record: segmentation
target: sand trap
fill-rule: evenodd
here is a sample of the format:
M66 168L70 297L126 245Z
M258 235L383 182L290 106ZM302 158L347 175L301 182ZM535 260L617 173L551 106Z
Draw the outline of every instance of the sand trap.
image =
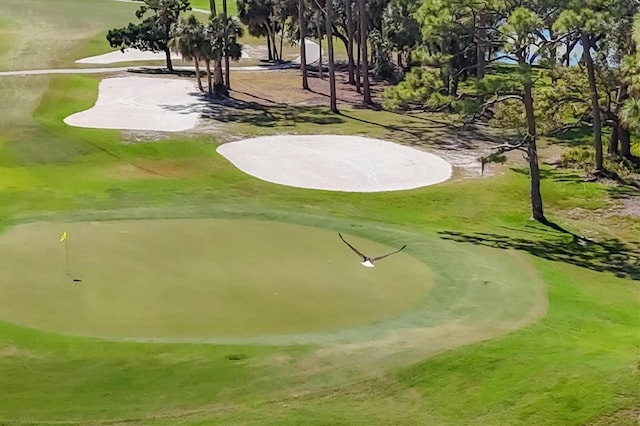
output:
M124 52L118 50L99 55L84 58L76 60L75 63L90 64L108 64L122 62L149 61L165 61L165 56L164 52L155 52L143 51L136 49L125 49ZM170 57L174 60L182 59L180 55L172 52Z
M92 108L66 117L63 121L68 125L80 127L132 130L172 131L182 131L190 129L195 126L202 111L206 108L206 103L201 99L193 80L140 77L107 78L100 82L97 102Z
M218 152L226 158L242 171L265 181L302 188L352 192L377 192L410 189L431 185L445 181L451 176L452 169L451 165L439 157L423 151L386 141L353 136L317 135L259 137L225 144L218 147Z
M165 61L166 59L164 52L157 52L143 51L136 49L125 49L124 52L118 50L99 55L84 58L76 60L75 63L88 64L107 64L123 62L150 61ZM172 60L181 60L182 56L173 52L171 54ZM249 53L242 51L242 58L249 58L251 57Z

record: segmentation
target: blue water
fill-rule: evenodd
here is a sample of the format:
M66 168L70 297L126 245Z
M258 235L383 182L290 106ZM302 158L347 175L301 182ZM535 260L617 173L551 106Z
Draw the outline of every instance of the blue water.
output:
M583 49L582 51L582 46L578 43L572 51L570 59L570 66L575 66L578 62L579 59L582 55ZM495 62L508 63L515 63L517 61L505 58ZM558 55L559 57L563 55L565 51L564 45L558 49ZM543 30L542 32L546 38L549 36L548 30ZM504 55L504 52L497 52L496 56ZM538 63L538 57L533 63Z

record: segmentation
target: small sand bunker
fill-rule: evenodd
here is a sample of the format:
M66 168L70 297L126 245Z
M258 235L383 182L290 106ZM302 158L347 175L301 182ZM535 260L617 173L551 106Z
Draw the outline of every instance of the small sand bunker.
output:
M95 105L90 109L65 117L64 122L69 125L79 127L131 130L169 131L182 131L191 129L195 126L202 112L206 107L206 103L201 99L193 81L189 80L145 77L124 77L104 79L100 82L98 97Z
M99 55L84 58L76 60L75 63L88 64L108 64L122 62L149 61L162 61L166 60L164 52L157 52L143 51L136 49L132 49L128 48L123 51L118 50ZM174 60L181 60L181 56L172 52L170 57Z
M420 150L386 141L353 136L317 135L259 137L225 144L218 147L218 152L244 172L265 181L302 188L352 192L378 192L411 189L431 185L445 181L451 176L452 169L451 165L439 157Z
M86 64L109 64L123 62L152 61L165 61L166 57L164 52L157 52L143 51L136 49L132 49L128 48L123 51L118 50L99 55L84 58L76 60L75 63ZM172 52L171 55L172 60L181 60L182 56L176 53ZM242 52L242 58L250 58L249 53Z

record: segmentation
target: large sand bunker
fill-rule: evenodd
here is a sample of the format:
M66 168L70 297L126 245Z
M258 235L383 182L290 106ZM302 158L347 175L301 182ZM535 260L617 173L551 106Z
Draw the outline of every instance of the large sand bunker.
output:
M445 181L451 176L452 169L451 165L439 157L420 150L386 141L354 136L316 135L259 137L225 144L218 147L218 152L244 172L263 180L275 183L302 188L352 192L378 192L411 189L431 185Z
M190 80L142 77L123 77L103 79L99 86L99 94L95 105L90 109L70 115L63 120L69 125L80 127L131 130L170 131L184 131L194 127L205 105L195 87L195 83Z

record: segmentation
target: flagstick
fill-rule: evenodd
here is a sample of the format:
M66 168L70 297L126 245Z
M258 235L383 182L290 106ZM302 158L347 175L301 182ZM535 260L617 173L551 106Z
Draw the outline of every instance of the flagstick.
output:
M66 274L69 275L69 268L68 249L68 238L69 237L65 238L65 250L66 268Z

